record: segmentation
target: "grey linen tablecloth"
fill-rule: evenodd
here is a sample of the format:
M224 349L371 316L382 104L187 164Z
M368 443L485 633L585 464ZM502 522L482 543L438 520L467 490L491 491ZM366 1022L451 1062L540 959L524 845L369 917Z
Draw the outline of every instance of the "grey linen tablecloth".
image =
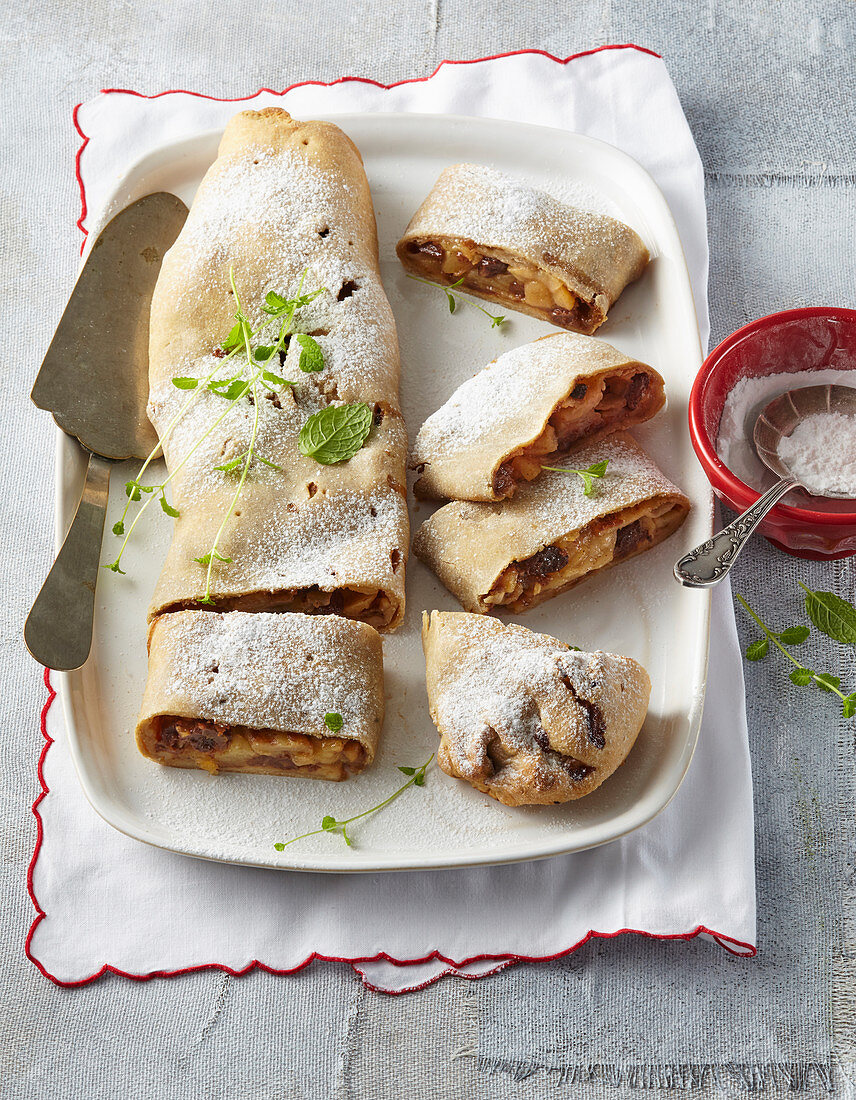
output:
M20 624L50 563L53 435L49 418L29 406L26 394L72 284L77 261L74 103L109 85L153 92L178 86L231 97L308 78L366 75L386 82L430 73L442 57L468 58L531 46L562 56L603 42L635 42L661 52L670 68L706 166L710 225L713 340L766 311L807 304L856 305L856 2L847 0L807 6L794 0L643 5L617 0L582 6L551 0L488 7L463 0L317 0L313 5L261 0L38 4L25 0L3 12L2 273L5 303L2 520L5 627L2 637L5 755L0 800L0 984L0 1097L290 1098L521 1097L732 1096L759 1089L762 1095L856 1096L854 1005L854 731L826 695L790 687L776 658L746 668L757 821L759 958L735 960L710 943L665 944L633 938L594 943L562 962L521 966L482 982L445 981L420 993L394 998L368 993L346 966L324 963L287 979L256 973L235 980L216 972L139 984L108 975L83 990L58 990L25 961L22 941L34 913L23 884L33 846L41 675L20 644ZM735 587L774 621L791 622L798 607L797 579L854 598L854 566L799 562L759 542L747 551L735 571ZM817 661L838 662L844 683L856 688L854 657L831 645ZM741 635L754 636L740 613Z

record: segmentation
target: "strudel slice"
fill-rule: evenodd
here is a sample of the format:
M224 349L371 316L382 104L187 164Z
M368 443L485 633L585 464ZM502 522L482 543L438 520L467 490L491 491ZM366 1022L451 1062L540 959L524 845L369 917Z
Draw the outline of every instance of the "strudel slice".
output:
M414 540L414 553L427 564L469 612L485 613L498 609L521 612L559 594L593 573L633 557L664 540L678 528L688 513L690 502L663 474L629 434L621 431L576 452L565 462L568 472L544 471L538 479L521 486L513 498L501 504L453 501L437 510L419 529ZM607 460L606 474L595 481L592 496L584 495L583 480L569 468L585 468Z
M417 436L411 463L422 474L414 486L417 495L466 500L499 500L512 496L519 485L538 477L543 465L553 465L579 446L651 418L664 404L664 383L658 372L602 341L572 333L555 333L507 352L463 384L422 426Z
M565 643L519 626L468 614L435 611L423 617L423 641L430 712L440 734L438 764L448 774L461 779L509 806L561 803L587 795L597 788L624 762L645 720L651 685L645 670L631 658L604 653L571 651Z
M608 312L625 287L641 275L650 258L644 243L630 227L610 217L574 208L545 193L488 167L458 163L444 170L409 224L397 247L399 258L408 271L442 285L460 282L460 290L575 331L591 335L606 319Z
M379 275L376 227L371 196L359 152L340 128L325 122L298 122L278 108L238 113L226 127L217 158L200 185L183 230L163 262L152 305L150 337L150 417L162 441L177 517L172 543L150 607L150 615L205 606L208 571L205 560L225 519L210 577L212 606L218 610L280 610L339 614L393 630L403 617L409 534L405 474L407 438L399 402L399 355L395 324ZM370 411L370 432L362 447L346 460L324 464L298 447L300 431L312 415L326 415L345 405ZM253 343L253 367L243 352L229 355L229 336L236 322L236 296L253 333L266 321L278 301L312 298L294 312L292 333L275 361L262 363L268 374L227 410L230 378L260 373L256 354L274 346L281 322L273 321ZM233 511L229 508L250 446L253 457ZM320 350L307 361L307 338ZM206 385L214 372L215 390Z
M241 772L340 780L361 771L374 757L384 717L382 649L379 635L372 627L335 616L230 612L185 611L159 617L150 628L148 677L136 734L141 753L160 764L217 772Z

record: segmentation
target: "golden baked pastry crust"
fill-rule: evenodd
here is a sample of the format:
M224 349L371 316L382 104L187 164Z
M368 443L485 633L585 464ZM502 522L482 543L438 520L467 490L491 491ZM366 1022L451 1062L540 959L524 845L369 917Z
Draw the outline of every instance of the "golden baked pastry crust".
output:
M650 258L644 243L630 227L604 215L578 210L505 174L474 164L456 164L445 169L409 224L397 247L398 258L409 271L446 286L459 281L462 291L581 333L592 334L606 319L608 311L626 286L641 275Z
M423 615L423 641L430 712L440 734L438 761L443 770L509 806L561 803L585 796L600 786L625 760L645 720L651 685L645 670L631 658L599 652L583 654L548 636L476 615L436 611Z
M202 182L180 236L164 259L153 300L150 336L150 418L161 436L188 395L171 385L173 376L207 377L222 357L220 346L234 324L235 304L228 275L231 266L242 306L254 328L265 318L260 306L271 289L286 297L324 287L324 293L297 313L296 330L312 334L324 353L325 367L316 374L298 369L301 347L292 339L284 363L273 370L296 384L289 390L260 393L257 453L281 470L254 462L218 548L232 563L218 561L211 574L215 607L244 609L275 606L293 610L322 609L362 618L381 629L395 629L404 612L404 578L409 536L405 482L407 438L399 403L399 353L394 319L380 280L373 204L359 153L343 132L327 122L297 122L282 110L271 108L237 114L226 127L217 158ZM168 555L150 607L150 618L167 611L200 606L207 571L194 560L207 554L235 488L234 477L215 468L247 451L255 408L246 397L182 465L191 447L224 410L223 399L205 390L163 445L176 507L180 510ZM374 426L365 446L348 462L326 466L298 453L297 438L308 415L333 403L365 402L374 407Z
M665 404L664 382L656 370L622 353L603 341L572 333L555 333L508 351L464 383L441 408L424 422L417 436L410 464L421 473L413 489L420 496L479 501L500 500L512 496L519 484L540 475L542 464L552 465L574 451L606 435L649 419Z
M161 616L151 624L149 635L149 672L136 731L138 747L144 756L167 766L208 770L297 776L338 780L361 771L374 757L384 718L382 646L378 633L370 626L335 616L230 612L183 611ZM341 714L341 728L332 732L324 722L326 713Z
M609 463L605 476L596 481L593 496L584 496L582 480L575 474L545 471L534 481L521 485L513 499L499 503L452 501L439 509L417 530L413 546L415 554L427 564L468 611L481 614L498 609L520 612L558 594L597 571L641 553L665 539L684 521L691 502L668 480L628 433L618 432L575 452L565 465L582 468L604 461Z

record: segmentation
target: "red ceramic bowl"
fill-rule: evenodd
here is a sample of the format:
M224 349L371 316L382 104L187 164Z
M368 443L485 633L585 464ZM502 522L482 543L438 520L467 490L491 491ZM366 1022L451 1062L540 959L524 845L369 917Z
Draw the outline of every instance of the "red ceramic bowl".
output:
M718 498L733 511L741 512L756 502L761 494L736 477L718 457L715 445L722 411L730 389L742 378L825 369L853 369L856 385L856 310L832 307L814 307L781 312L758 319L733 333L707 356L692 388L689 403L689 427L693 447ZM792 555L819 560L843 558L856 554L856 503L841 500L824 502L824 511L779 502L769 513L758 529L774 544ZM798 490L787 496L784 501L812 501Z

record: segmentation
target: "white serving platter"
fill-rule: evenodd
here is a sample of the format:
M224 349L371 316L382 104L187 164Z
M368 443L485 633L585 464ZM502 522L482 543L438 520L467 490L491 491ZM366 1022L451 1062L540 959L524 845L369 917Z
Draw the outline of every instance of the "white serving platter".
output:
M344 783L245 775L216 775L160 767L139 755L132 735L146 675L146 609L170 538L169 519L153 508L124 560L127 577L103 571L98 582L93 649L84 668L64 675L62 695L70 746L83 789L96 811L116 829L149 844L202 858L279 868L334 872L446 868L536 859L586 849L621 837L649 822L674 796L691 762L701 721L708 651L709 597L675 583L671 563L710 534L713 497L687 438L688 392L703 355L681 243L665 199L649 175L627 155L601 142L558 130L492 120L444 116L379 114L331 117L357 144L365 162L378 220L382 274L398 325L403 367L402 396L411 442L420 424L469 376L503 351L553 330L548 325L513 312L503 329L494 329L468 298L451 317L443 293L407 279L395 256L394 244L442 168L462 159L494 166L554 192L578 205L613 214L637 229L654 257L644 276L623 295L597 335L659 369L666 381L668 407L636 433L669 477L683 488L695 506L685 526L666 543L513 620L589 650L598 648L635 657L648 669L653 687L646 724L625 764L591 796L562 806L511 809L430 767L424 788L411 788L387 808L354 826L352 849L336 836L320 835L276 851L273 844L318 827L323 814L346 818L384 799L403 781L398 765L420 765L436 750L437 735L428 713L420 633L422 609L459 610L458 603L414 557L407 568L407 619L396 634L384 638L387 714L381 748L371 770ZM189 204L201 178L217 153L218 132L162 148L135 165L118 183L99 224L130 202L154 190L172 191ZM56 530L60 542L80 496L85 462L76 442L58 433ZM103 560L112 559L110 528L123 503L123 486L136 467L120 463L113 473ZM410 500L414 530L432 509Z

